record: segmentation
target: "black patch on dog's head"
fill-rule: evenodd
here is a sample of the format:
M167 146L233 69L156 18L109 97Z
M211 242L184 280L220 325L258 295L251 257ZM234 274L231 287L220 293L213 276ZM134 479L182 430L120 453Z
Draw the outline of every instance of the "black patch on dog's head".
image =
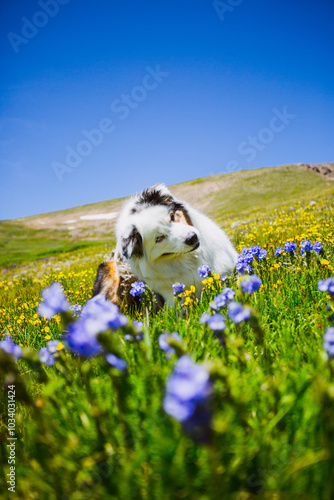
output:
M188 212L182 203L176 201L171 194L164 193L160 190L158 186L152 186L152 187L145 189L141 194L136 202L136 205L156 206L160 205L168 207L170 212L174 212L178 210L182 211L189 225L191 225L191 220ZM135 213L137 210L134 208L132 208L131 213Z
M145 204L150 206L163 205L168 207L172 204L174 200L172 196L168 193L164 193L159 189L155 186L145 189L141 194L136 202L137 205Z
M143 256L143 244L142 237L138 230L135 226L133 226L130 232L126 237L122 237L121 242L122 252L123 256L127 259L134 257L139 257Z

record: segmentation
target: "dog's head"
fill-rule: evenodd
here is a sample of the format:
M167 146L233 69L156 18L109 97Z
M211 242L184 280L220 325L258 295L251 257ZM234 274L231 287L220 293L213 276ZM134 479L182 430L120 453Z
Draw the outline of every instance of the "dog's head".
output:
M152 262L161 259L168 259L181 257L196 250L200 246L199 232L193 225L189 214L185 206L174 198L164 185L157 185L145 190L127 205L118 224L118 237L122 255L126 260L143 257Z

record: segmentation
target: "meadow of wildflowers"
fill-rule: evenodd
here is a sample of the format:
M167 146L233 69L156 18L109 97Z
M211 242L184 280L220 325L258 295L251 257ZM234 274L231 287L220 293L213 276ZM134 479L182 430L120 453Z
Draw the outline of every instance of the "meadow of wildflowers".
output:
M213 274L208 267L199 269L203 285L202 300L197 302L193 287L188 290L180 282L174 285L175 306L152 312L150 291L140 282L132 286L133 295L140 298L138 309L130 311L126 305L120 310L100 297L90 298L96 270L104 255L104 247L89 248L1 273L0 286L0 376L1 380L0 489L5 498L12 498L8 489L8 387L15 386L16 477L15 498L26 499L214 499L250 500L256 498L281 500L300 499L334 499L334 205L333 198L322 195L311 202L278 208L264 218L259 211L250 222L228 230L240 254L235 273L229 277Z

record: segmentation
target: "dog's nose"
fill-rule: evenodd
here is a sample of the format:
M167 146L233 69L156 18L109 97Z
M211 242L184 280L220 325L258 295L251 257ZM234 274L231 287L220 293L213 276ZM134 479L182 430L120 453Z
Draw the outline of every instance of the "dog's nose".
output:
M193 233L190 233L185 241L185 244L190 246L194 246L197 242L198 244L198 237L196 233L192 232Z

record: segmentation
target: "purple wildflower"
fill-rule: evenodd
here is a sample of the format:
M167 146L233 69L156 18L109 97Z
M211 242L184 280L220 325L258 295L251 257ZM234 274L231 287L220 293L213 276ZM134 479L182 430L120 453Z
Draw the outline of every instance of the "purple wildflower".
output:
M57 347L59 343L59 340L51 340L47 342L47 346L46 346L49 353L53 354L57 352Z
M257 256L258 260L265 260L268 254L268 253L265 249L261 249L258 254Z
M243 278L241 282L242 291L246 293L252 293L260 289L262 282L260 278L256 275L255 274Z
M223 289L222 293L216 296L214 300L210 305L211 309L218 310L225 306L228 302L234 299L235 293L231 288L227 287Z
M131 287L130 294L135 297L136 296L137 296L141 297L143 293L146 286L144 282L139 282L137 281L133 283L132 282Z
M82 310L82 306L78 304L74 304L69 307L69 310L72 311L74 317L76 317L80 316Z
M253 260L254 260L254 256L252 252L246 247L245 246L242 250L242 256L247 264L249 265L252 264Z
M171 416L182 423L183 429L195 439L201 441L205 440L209 437L212 414L211 404L212 390L212 384L207 370L202 366L193 363L189 356L183 355L177 362L172 373L166 383L166 391L163 403L164 410Z
M4 340L0 341L0 348L8 354L14 355L13 356L16 362L22 355L22 347L14 343L10 335L6 335Z
M39 350L38 355L42 363L48 365L46 366L51 366L54 364L55 360L55 359L46 347L44 347Z
M206 324L210 318L211 317L208 313L204 312L206 313L203 313L199 321L199 324Z
M281 247L277 247L275 250L275 257L280 257L282 253L283 254L285 252L285 248Z
M313 248L313 246L309 240L303 240L301 243L301 252L302 256L306 251L306 253L310 252Z
M210 329L216 333L217 332L221 332L225 330L226 329L226 325L224 316L220 314L215 314L211 316L210 316L206 323Z
M250 247L250 251L254 256L258 256L260 251L260 246L258 245L254 246L252 246Z
M328 327L324 335L324 340L323 347L327 352L329 358L330 358L334 357L334 327Z
M184 292L185 286L185 285L181 283L177 283L172 285L174 294L175 296Z
M206 279L211 271L211 269L208 265L204 265L200 267L198 271L199 276L203 279Z
M165 332L159 336L158 343L159 341L159 346L162 351L166 352L167 356L167 358L169 358L175 353L175 349L169 344L168 339L172 339L177 341L178 342L182 343L182 340L180 336L177 332L169 333L170 332Z
M244 307L243 306L243 305L237 302L232 302L228 304L228 315L231 320L236 324L238 324L251 318L251 313L249 309Z
M41 296L42 294L43 301L40 302L37 310L39 315L46 318L46 319L50 319L54 316L59 313L66 313L69 309L69 304L63 291L61 287L60 283L56 282L49 287L43 290Z
M324 280L320 280L317 285L318 286L318 290L323 292L327 292L332 296L334 296L334 277L330 277L330 278Z
M97 335L109 329L115 329L120 328L126 325L128 321L126 317L120 314L118 307L107 300L101 295L97 295L88 301L82 311L80 318L69 326L69 333L66 339L70 348L75 352L84 356L91 356L99 352L101 348L97 339Z
M285 252L290 253L294 252L296 250L297 246L298 245L293 242L286 242L284 248Z
M124 371L127 369L127 362L115 356L114 354L110 353L105 356L105 357L108 363L112 366L123 372Z
M318 254L320 254L322 250L322 246L320 241L316 241L316 242L313 246L313 251L317 253Z

